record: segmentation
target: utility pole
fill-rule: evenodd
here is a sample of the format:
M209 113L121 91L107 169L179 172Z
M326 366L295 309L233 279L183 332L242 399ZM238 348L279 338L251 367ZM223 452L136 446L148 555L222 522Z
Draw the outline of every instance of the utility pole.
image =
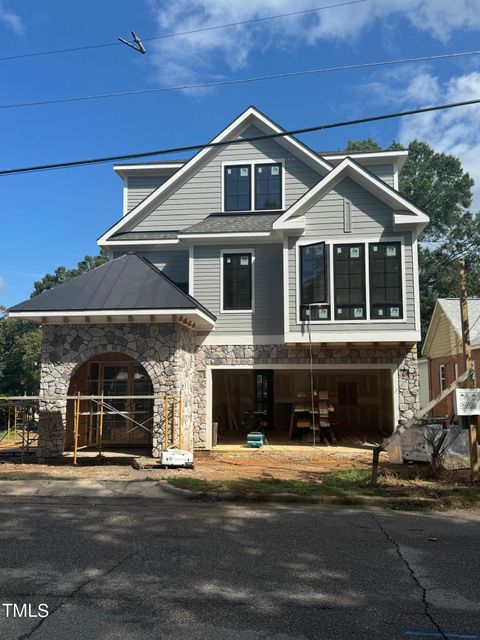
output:
M475 373L472 357L468 311L468 301L465 274L465 260L461 259L458 263L459 286L460 292L460 306L462 335L463 353L465 370L471 372L465 383L466 388L475 388L475 381L474 377ZM477 416L468 416L468 434L470 457L470 477L472 482L476 482L479 477L479 465L477 439Z

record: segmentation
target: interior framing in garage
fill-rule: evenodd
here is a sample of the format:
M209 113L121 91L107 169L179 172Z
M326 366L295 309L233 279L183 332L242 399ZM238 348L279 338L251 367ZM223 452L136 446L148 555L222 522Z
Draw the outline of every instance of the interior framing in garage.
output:
M245 441L245 434L253 428L265 428L269 442L292 444L312 441L311 430L292 430L292 406L300 402L311 405L311 373L308 365L279 365L230 366L212 365L207 370L208 403L207 410L207 424L218 423L218 444L237 444ZM396 366L385 364L317 365L313 364L314 391L328 391L329 402L335 410L329 416L336 438L341 442L344 438L369 439L375 441L391 432L398 423L398 375ZM255 391L255 385L259 386L262 377L266 377L273 390L269 418L262 423L258 417L250 415L260 408L258 395ZM214 446L212 428L209 432L210 444Z

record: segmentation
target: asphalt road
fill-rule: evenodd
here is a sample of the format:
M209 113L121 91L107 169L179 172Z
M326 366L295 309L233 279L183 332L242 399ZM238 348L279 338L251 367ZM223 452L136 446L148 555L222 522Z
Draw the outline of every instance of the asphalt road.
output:
M445 516L313 506L239 506L215 503L205 504L173 498L164 501L55 499L0 499L1 567L0 638L41 640L204 639L214 640L379 639L450 638L457 640L480 638L480 556L479 551L480 519L470 515ZM34 615L40 602L49 605L48 618L19 618L6 615L4 603L29 604Z

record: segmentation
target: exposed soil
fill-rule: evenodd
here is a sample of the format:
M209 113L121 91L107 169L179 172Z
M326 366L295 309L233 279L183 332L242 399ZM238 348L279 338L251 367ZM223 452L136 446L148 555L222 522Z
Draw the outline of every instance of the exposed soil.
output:
M99 461L94 458L80 458L78 466L74 467L72 458L65 458L54 464L24 464L0 461L0 479L18 479L40 477L44 479L71 479L75 478L105 480L123 480L172 478L176 476L189 477L206 480L231 480L241 478L255 479L316 480L321 473L351 469L365 469L371 465L372 453L367 449L340 447L283 447L279 446L250 451L219 451L200 453L195 457L195 470L171 470L167 469L139 470L132 468L130 459L112 459L107 457ZM143 462L148 462L144 457Z

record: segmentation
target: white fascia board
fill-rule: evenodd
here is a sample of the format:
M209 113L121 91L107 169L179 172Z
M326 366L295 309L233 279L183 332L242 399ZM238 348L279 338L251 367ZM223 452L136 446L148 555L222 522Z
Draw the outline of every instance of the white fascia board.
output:
M407 226L412 226L416 227L421 224L423 229L429 222L429 217L425 214L421 212L420 214L416 215L412 214L394 213L394 227Z
M180 168L186 163L183 162L179 162L177 163L164 163L152 164L120 165L114 165L113 169L119 176L123 177L134 174L139 172L143 173L168 173L170 170L175 171Z
M122 240L114 241L116 240L97 241L97 245L101 247L122 247L128 250L131 247L143 247L141 248L155 247L161 245L172 245L179 244L179 238L174 239L154 240L120 241Z
M382 164L389 160L397 163L399 171L402 168L408 157L408 150L393 150L389 151L371 152L357 152L337 154L329 154L323 157L334 163L344 160L347 157L351 157L358 161L364 161L364 164Z
M351 178L394 209L400 209L408 211L416 216L418 224L427 224L429 220L428 216L381 180L347 157L321 181L311 189L293 205L278 219L273 224L273 229L281 229L286 221L294 215L298 215L308 210L312 202L317 202L341 180L345 177ZM415 226L414 220L410 222Z
M188 173L193 171L195 167L211 155L218 153L218 147L204 147L167 180L101 236L98 240L99 246L126 225L131 223L142 213L152 206ZM253 123L272 133L281 133L283 130L251 106L208 144L213 144L227 141L230 136L236 136ZM322 173L332 169L332 165L299 142L290 136L276 138L280 143L289 148Z
M70 310L64 311L26 311L8 312L8 317L12 318L27 319L32 321L41 322L43 318L49 319L78 318L87 318L126 317L145 317L149 316L166 317L173 316L196 317L201 319L210 327L215 327L215 321L198 309L170 309L166 310L158 309L144 309L140 310L84 310L74 311Z
M327 343L345 343L349 342L360 343L369 343L373 342L380 343L388 342L392 343L405 342L409 343L421 341L421 331L397 331L392 333L384 332L380 335L378 331L373 330L362 332L346 332L338 331L331 335L327 335L323 333L318 334L312 333L312 344ZM285 332L285 343L301 343L308 344L310 341L308 333L294 332Z
M192 234L179 234L178 237L180 239L194 239L198 240L205 239L217 239L240 238L247 238L264 237L268 237L272 235L271 232L234 232L230 233L214 233L206 234L208 233Z

